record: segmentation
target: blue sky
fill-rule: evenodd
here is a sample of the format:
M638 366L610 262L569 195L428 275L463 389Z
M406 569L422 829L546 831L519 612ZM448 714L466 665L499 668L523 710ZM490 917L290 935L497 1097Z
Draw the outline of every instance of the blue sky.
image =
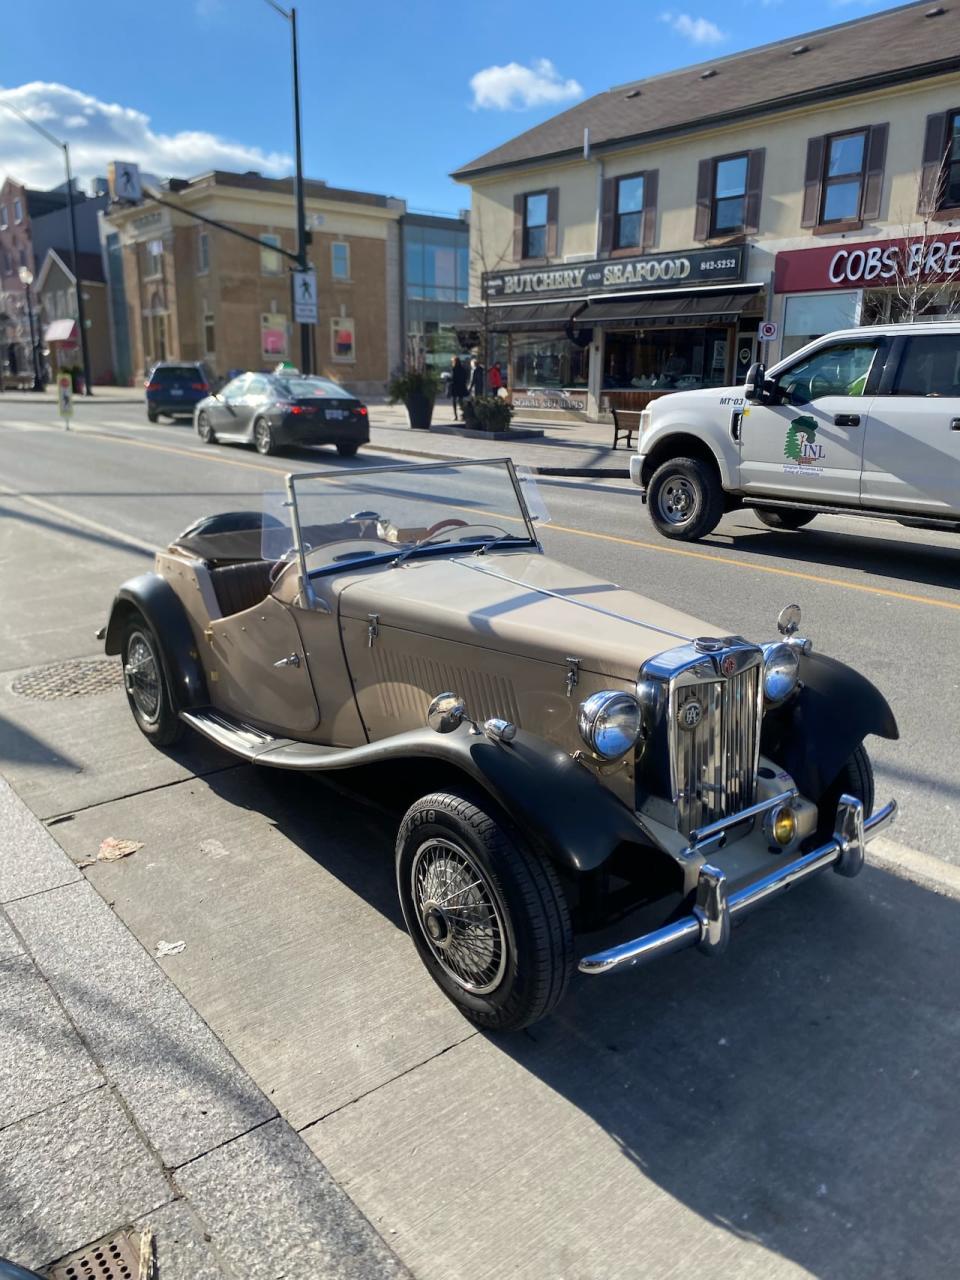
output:
M413 208L452 213L469 203L469 192L448 180L449 171L582 98L609 86L895 6L882 0L810 0L802 7L785 0L683 0L676 4L615 0L591 4L569 0L492 0L463 7L427 0L398 5L376 0L304 0L299 7L305 171L328 182L405 197ZM288 25L264 0L169 0L162 6L131 0L46 0L34 17L6 21L0 48L0 92L72 144L75 169L85 178L104 170L107 158L134 160L162 175L187 176L213 166L289 173L292 144ZM58 153L6 112L0 112L0 171L36 185L60 180Z

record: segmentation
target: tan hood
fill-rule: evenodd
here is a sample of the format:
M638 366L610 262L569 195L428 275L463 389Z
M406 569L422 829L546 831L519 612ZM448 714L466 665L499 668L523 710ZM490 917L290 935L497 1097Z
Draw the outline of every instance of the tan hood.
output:
M366 621L370 613L378 614L380 627L392 627L562 664L568 656L578 657L584 670L632 681L646 658L700 635L718 633L709 624L539 554L517 553L413 559L394 569L378 569L339 580L339 605L342 616Z

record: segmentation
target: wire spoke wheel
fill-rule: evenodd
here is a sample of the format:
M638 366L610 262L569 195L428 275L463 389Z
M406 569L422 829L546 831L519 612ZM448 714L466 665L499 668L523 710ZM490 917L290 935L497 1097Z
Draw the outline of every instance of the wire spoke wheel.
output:
M663 520L672 525L681 525L691 520L697 509L698 497L695 487L685 476L679 474L666 477L660 487L657 497L658 509Z
M157 656L150 640L142 631L134 630L129 638L124 665L124 679L127 691L138 713L147 724L156 724L160 717L162 698L161 682Z
M494 892L477 864L462 847L446 840L430 839L417 848L411 865L410 884L417 922L429 948L438 963L450 978L467 992L480 996L493 991L502 981L507 965L506 934L501 909Z

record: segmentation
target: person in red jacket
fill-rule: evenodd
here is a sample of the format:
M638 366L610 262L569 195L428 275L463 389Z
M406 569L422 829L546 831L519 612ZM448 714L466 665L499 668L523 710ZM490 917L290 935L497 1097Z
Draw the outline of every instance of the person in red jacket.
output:
M500 364L499 362L494 362L488 373L488 382L492 394L497 395L503 387L503 381Z

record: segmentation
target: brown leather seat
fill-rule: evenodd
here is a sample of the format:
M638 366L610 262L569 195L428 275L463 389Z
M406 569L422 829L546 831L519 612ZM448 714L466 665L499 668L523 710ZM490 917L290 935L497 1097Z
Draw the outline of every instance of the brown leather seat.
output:
M223 616L237 613L253 607L266 598L270 591L270 580L271 562L263 560L256 560L216 568L210 571L210 578Z

